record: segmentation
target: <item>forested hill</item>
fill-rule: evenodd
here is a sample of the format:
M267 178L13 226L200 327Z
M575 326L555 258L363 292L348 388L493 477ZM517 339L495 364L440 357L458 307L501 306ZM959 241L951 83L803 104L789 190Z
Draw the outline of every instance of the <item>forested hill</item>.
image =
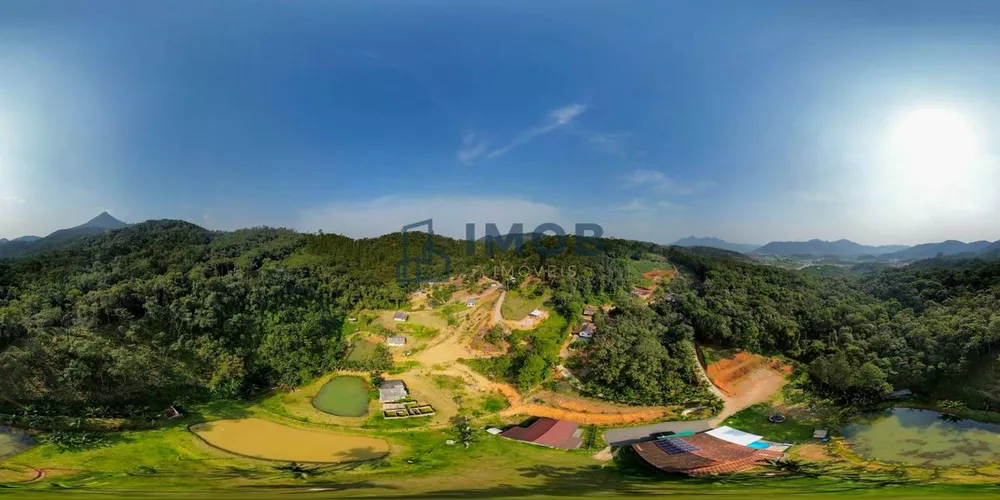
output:
M47 251L0 261L0 395L0 412L28 404L57 413L73 413L96 407L123 414L183 398L240 397L271 387L298 384L345 363L345 343L340 334L342 320L357 308L393 308L415 285L396 281L403 244L401 234L357 240L335 235L306 235L283 229L260 228L216 233L185 222L164 220L143 223L65 243ZM976 364L996 357L1000 328L994 311L1000 310L1000 264L992 260L930 260L906 268L856 275L825 268L796 272L734 259L721 251L709 252L604 238L600 255L545 257L526 244L523 256L504 251L488 257L482 242L467 256L466 242L434 236L435 262L421 270L426 280L443 271L447 255L453 276L475 277L513 266L576 271L543 274L543 284L552 291L551 306L573 320L584 303L611 301L627 306L636 276L630 263L656 256L678 266L682 275L667 286L671 299L654 301L649 315L630 305L608 315L594 360L598 365L587 382L597 392L622 400L669 401L683 379L683 351L678 344L686 339L765 352L780 352L808 364L819 388L843 398L873 398L893 387L934 390L963 379ZM411 258L419 258L421 246L411 234L406 248ZM642 356L657 356L656 364Z

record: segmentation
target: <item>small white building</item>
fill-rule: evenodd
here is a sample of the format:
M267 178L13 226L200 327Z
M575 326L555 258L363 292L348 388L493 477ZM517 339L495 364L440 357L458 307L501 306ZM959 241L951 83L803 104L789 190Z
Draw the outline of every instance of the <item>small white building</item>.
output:
M395 312L393 319L398 322L404 322L408 320L408 314L404 312L397 312L396 314Z
M405 399L408 395L404 382L400 380L386 380L379 386L380 402L385 403L389 403Z
M596 325L592 323L585 323L578 332L578 337L588 339L593 337L596 333Z
M406 338L402 336L391 336L387 338L386 343L388 346L395 347L404 346L406 343Z
M466 306L469 307L474 307L476 304L476 299L474 298L470 298L466 300Z
M540 310L538 309L534 309L528 314L532 317L537 318L542 317L544 313Z

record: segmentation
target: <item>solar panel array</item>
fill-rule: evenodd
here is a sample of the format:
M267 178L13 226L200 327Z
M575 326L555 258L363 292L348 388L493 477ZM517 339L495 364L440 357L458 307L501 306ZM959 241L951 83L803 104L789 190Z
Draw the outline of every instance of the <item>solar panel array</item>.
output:
M653 442L659 448L668 454L676 454L693 452L698 450L699 448L681 438L668 438L659 440Z

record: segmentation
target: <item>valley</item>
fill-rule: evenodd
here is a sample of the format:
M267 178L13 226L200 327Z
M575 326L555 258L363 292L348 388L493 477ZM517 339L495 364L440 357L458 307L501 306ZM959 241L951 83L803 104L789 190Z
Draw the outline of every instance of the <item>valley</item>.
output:
M852 449L851 436L840 433L865 409L886 407L888 394L904 383L920 392L913 400L894 402L990 421L991 392L955 393L953 380L992 373L961 362L948 372L930 368L928 356L955 356L953 350L922 350L921 322L977 316L993 300L973 287L992 287L994 261L933 262L865 275L786 270L732 258L634 242L613 243L604 255L577 260L586 278L529 278L505 285L487 276L481 258L460 256L457 244L441 238L441 247L455 246L456 275L407 288L371 275L395 261L391 235L369 242L267 229L210 234L187 223L155 220L1 262L7 286L20 285L2 309L6 339L0 363L12 376L0 381L4 397L0 423L25 431L31 442L0 458L0 481L12 488L90 492L147 489L182 491L240 487L255 495L281 484L287 492L317 490L331 496L458 495L477 491L581 495L587 487L606 494L669 492L681 495L702 483L651 469L631 451L630 445L678 429L735 428L787 447L782 460L727 477L735 496L742 487L778 491L797 482L833 492L847 481L867 487L917 484L933 478L945 488L992 482L1000 473L994 465L949 465L897 464ZM533 446L485 432L486 428L507 429L541 417L579 425L580 450L562 450ZM64 276L63 287L80 290L82 305L50 318L21 289L46 294L49 276ZM203 359L194 350L173 362L154 351L188 349L192 337L215 354ZM89 279L102 268L131 273L133 278L95 287ZM132 330L127 351L100 351L121 327ZM988 352L996 346L993 336L963 337L967 352ZM99 374L109 360L149 375L127 378ZM44 320L55 331L75 331L73 345L28 326ZM881 342L896 327L908 348L882 351ZM43 275L25 274L40 259L60 264ZM402 399L383 399L387 380L405 389ZM956 273L973 289L944 286ZM881 306L879 297L893 296L903 309ZM189 300L209 291L205 310ZM248 335L255 339L250 350L233 341ZM181 408L175 417L160 414L166 406Z

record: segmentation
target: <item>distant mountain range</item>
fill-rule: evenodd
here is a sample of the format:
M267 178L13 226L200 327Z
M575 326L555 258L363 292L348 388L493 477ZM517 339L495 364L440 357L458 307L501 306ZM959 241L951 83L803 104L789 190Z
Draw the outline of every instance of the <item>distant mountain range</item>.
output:
M881 256L883 259L906 260L915 260L931 258L935 257L940 254L947 255L963 254L964 253L976 254L982 252L991 246L1000 248L1000 245L986 241L978 241L969 243L953 240L949 240L939 243L931 243L921 244Z
M941 255L952 256L1000 255L1000 242L978 241L967 243L954 240L910 246L902 245L864 245L848 240L827 241L816 239L805 241L771 242L761 246L743 243L733 243L718 238L690 236L673 242L673 245L696 249L700 252L709 253L716 251L736 252L747 256L731 254L734 258L753 259L757 256L843 257L848 258L867 257L884 262L900 261L905 262L931 258ZM97 235L130 225L104 212L85 223L74 227L58 230L44 237L26 236L10 239L0 238L0 258L12 257L49 249L81 237ZM546 235L524 234L524 243Z
M671 244L684 247L706 247L715 248L743 253L748 253L760 247L761 245L740 243L733 243L720 239L712 237L704 237L688 236Z
M804 242L772 242L754 250L753 253L759 255L787 256L798 255L856 257L866 255L877 256L900 251L910 248L904 245L893 245L873 246L859 244L849 240L843 239L832 242L814 239Z
M760 256L801 256L824 257L847 257L852 258L869 256L884 261L909 261L933 258L939 255L959 255L1000 254L1000 242L978 241L967 243L954 240L932 243L926 243L913 246L901 245L864 245L848 240L827 241L816 239L798 242L771 242L761 246L729 242L718 238L691 236L674 242L673 245L688 247L707 247Z
M24 236L10 240L0 240L0 257L10 257L47 249L62 243L86 236L91 236L126 227L128 224L117 219L106 212L104 212L85 223L71 228L57 230L44 238L35 236Z

